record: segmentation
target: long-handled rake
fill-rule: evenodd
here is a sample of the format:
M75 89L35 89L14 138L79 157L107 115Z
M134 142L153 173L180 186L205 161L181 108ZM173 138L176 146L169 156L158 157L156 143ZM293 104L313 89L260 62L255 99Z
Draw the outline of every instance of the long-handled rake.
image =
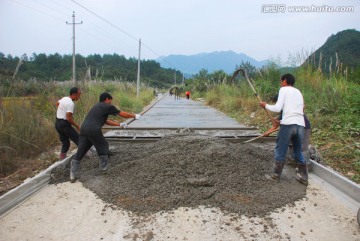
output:
M240 72L243 74L247 81L253 91L259 102L263 102L262 101L260 97L256 91L248 77L247 73L244 69L240 68L234 72L234 73L232 77L232 81L234 81L236 77L237 77ZM264 109L269 117L271 121L271 122L275 127L276 123L275 120L267 109Z
M249 78L246 71L244 69L240 68L234 72L234 73L232 77L232 83L241 71L242 75L243 74L249 85L253 91L259 102L263 102L262 101L260 97L256 91ZM267 133L268 131L261 135L257 137L244 142L242 143L247 143L253 141L278 130L280 128L275 128L269 133ZM276 122L275 120L267 109L264 108L264 109L269 117L271 122L273 126L276 126Z

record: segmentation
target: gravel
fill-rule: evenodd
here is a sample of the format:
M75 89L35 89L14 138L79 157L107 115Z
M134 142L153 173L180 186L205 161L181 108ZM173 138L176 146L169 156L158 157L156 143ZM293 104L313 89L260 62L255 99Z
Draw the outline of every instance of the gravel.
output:
M306 187L296 181L294 168L286 165L283 174L279 183L266 179L265 175L271 172L273 168L273 149L260 147L252 144L231 143L216 137L196 135L191 133L181 133L176 135L163 137L159 141L148 143L126 142L111 142L110 170L105 174L100 171L98 165L98 159L94 157L82 160L79 175L79 180L87 188L93 191L102 199L112 205L139 214L150 214L163 211L169 211L182 207L195 208L199 206L212 207L218 207L224 212L233 213L249 216L265 216L270 212L286 205L291 205L296 201L305 197ZM69 180L69 165L64 169L54 170L54 184Z

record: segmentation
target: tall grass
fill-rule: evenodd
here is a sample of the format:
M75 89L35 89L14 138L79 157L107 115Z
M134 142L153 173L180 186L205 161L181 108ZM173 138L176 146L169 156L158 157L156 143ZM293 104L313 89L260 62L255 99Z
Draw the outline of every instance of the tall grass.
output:
M296 77L295 87L301 90L304 97L305 105L305 112L311 121L312 127L312 144L321 152L324 162L354 181L360 183L360 123L359 119L360 113L360 85L355 82L349 82L345 76L340 74L325 75L318 68L314 68L310 65L305 65L294 70L292 74ZM258 106L258 101L251 89L245 81L240 81L240 83L233 85L223 84L210 87L206 92L199 92L194 95L199 97L202 95L208 104L220 110L244 124L258 127L263 131L271 127L270 121L264 110ZM278 93L280 86L280 79L281 75L280 71L276 65L272 65L259 71L254 80L255 87L263 101L269 102L271 97ZM271 114L275 117L277 113Z
M12 174L19 166L23 165L24 160L33 158L41 153L45 152L60 144L59 138L54 126L56 114L56 101L65 96L69 96L69 91L73 86L73 82L49 82L45 83L39 82L26 82L21 81L12 83L10 91L6 92L12 97L0 96L0 178ZM105 92L110 92L113 97L113 104L121 110L138 113L153 99L153 91L142 87L140 91L140 97L136 98L136 86L132 84L112 81L102 82L92 82L80 83L78 87L82 90L81 98L75 104L74 118L77 123L81 123L89 110L98 100L100 93ZM27 94L31 92L33 96L27 97L22 97L21 94Z

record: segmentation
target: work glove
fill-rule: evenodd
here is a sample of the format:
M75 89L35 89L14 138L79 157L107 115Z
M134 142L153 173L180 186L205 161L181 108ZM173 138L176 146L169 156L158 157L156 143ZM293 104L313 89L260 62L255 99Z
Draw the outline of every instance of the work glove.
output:
M140 114L135 114L135 119L138 120L142 117L141 116Z
M129 126L125 123L120 123L119 126L125 129Z

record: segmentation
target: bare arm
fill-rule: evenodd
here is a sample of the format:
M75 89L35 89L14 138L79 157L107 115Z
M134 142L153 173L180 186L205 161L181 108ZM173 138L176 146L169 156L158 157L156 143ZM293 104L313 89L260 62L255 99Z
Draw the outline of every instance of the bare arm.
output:
M69 123L71 123L71 125L75 126L78 130L80 129L79 125L74 121L72 115L73 117L73 113L69 112L66 113L66 118Z
M118 115L124 118L135 118L135 114L130 113L122 111L118 113ZM117 122L112 120L107 120L105 123L111 126L118 126L121 124Z
M130 113L121 111L119 114L119 116L123 117L124 118L135 118L135 114Z
M278 95L278 99L275 105L273 105L265 104L265 106L264 108L273 112L280 112L282 109L284 105L285 101L285 97L284 93L285 89L283 88L281 88Z
M117 122L112 120L106 120L106 122L104 122L108 125L113 126L118 126L121 124Z

